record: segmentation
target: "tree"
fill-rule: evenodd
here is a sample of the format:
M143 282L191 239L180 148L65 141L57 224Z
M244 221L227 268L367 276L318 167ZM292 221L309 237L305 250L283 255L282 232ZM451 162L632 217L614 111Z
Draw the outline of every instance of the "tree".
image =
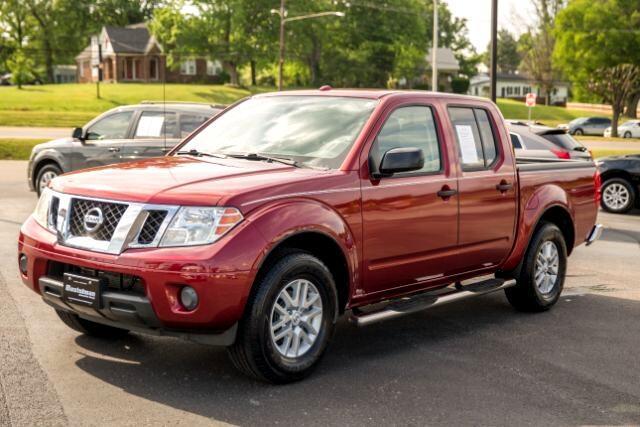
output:
M8 52L6 60L7 68L11 72L14 82L19 88L31 78L34 65L32 60L28 58L25 52L25 48L28 42L30 36L34 31L34 24L28 10L21 0L4 0L0 5L0 31L4 40L5 48Z
M25 54L23 50L18 49L12 57L7 61L8 68L11 73L11 79L13 84L17 85L18 89L22 89L23 84L30 82L34 78L32 71L34 65L32 60Z
M536 21L534 25L528 29L526 33L522 35L519 41L519 50L522 55L522 63L521 67L529 74L542 90L547 106L550 102L550 96L553 90L554 82L558 77L559 74L552 59L556 41L554 31L555 20L558 13L564 5L565 0L532 0L535 11Z
M585 0L573 0L558 16L555 32L558 40L554 56L557 62L572 79L574 84L586 89L601 97L603 101L611 104L613 112L612 135L617 137L618 120L629 97L637 92L640 79L640 34L637 30L640 26L640 6L636 0L603 0L596 2Z
M498 33L497 67L500 73L514 74L520 66L521 62L521 55L518 48L518 42L514 36L506 29L501 29ZM490 55L491 45L489 44L487 48L487 52L483 55L484 64L488 67L490 67Z

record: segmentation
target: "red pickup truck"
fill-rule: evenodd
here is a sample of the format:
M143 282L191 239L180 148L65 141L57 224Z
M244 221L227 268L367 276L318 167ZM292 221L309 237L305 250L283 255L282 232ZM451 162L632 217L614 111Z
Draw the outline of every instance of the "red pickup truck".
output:
M272 382L297 381L310 373L325 352L339 315L346 313L359 326L465 298L505 289L509 302L518 310L543 311L556 304L563 288L568 256L577 246L597 239L598 174L592 162L554 160L549 162L516 164L508 133L496 105L484 99L423 92L324 90L259 95L239 102L199 128L166 157L67 174L53 180L19 234L18 261L24 283L43 297L69 327L86 334L113 338L130 331L183 337L198 342L226 346L235 365L246 374Z

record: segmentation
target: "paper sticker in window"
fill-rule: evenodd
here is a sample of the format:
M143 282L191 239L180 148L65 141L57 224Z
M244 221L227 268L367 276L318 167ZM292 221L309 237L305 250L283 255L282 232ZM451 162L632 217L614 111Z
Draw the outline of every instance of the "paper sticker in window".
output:
M477 151L476 147L476 143L473 132L472 127L468 125L456 125L456 129L459 145L461 151L462 161L465 164L471 164L480 162Z
M161 135L164 122L164 116L147 116L143 115L140 119L136 131L136 137L160 137Z

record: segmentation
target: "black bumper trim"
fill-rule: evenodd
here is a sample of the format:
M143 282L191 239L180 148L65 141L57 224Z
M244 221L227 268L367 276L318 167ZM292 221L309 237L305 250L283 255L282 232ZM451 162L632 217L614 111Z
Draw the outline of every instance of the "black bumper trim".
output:
M224 346L232 345L235 341L237 329L237 323L222 333L209 334L167 329L163 328L161 323L156 316L149 300L145 297L127 294L120 292L107 291L102 294L102 308L98 310L88 307L68 303L62 300L63 281L44 276L39 279L39 286L42 297L45 302L57 310L62 310L74 313L87 320L110 326L127 329L136 332L159 336L172 336L207 345Z

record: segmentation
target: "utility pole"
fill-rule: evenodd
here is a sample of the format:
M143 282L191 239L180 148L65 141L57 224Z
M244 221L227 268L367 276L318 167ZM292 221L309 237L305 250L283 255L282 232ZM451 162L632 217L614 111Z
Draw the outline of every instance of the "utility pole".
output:
M497 41L498 23L498 0L492 0L491 19L491 50L490 73L490 92L492 101L496 103L497 95L497 47L498 39Z
M97 99L100 99L100 82L101 82L103 78L102 61L102 48L99 38L98 40L98 64L97 66L98 76L96 84L97 95Z
M279 63L278 86L278 90L281 91L283 90L283 73L285 49L285 0L281 0L279 13L280 19L280 32L279 39L280 37L279 46Z
M437 52L439 41L439 27L438 4L438 0L433 0L434 6L433 36L432 59L432 91L437 92L438 90L438 75Z

